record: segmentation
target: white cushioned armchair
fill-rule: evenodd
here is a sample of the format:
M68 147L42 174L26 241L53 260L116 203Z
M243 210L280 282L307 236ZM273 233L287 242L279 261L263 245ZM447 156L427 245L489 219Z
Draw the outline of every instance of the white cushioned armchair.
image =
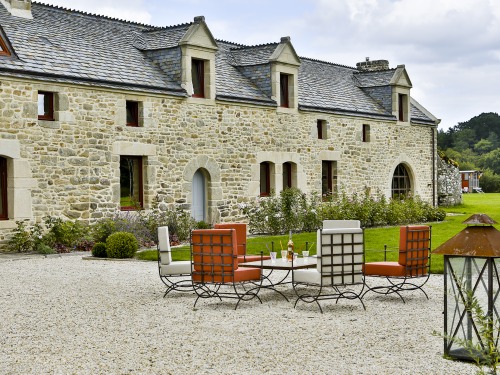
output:
M355 220L329 220L324 222L324 228L317 231L317 268L296 270L292 274L292 283L297 296L295 307L299 301L307 303L316 303L322 311L319 301L330 299L338 300L342 298L349 299L358 299L365 309L364 304L360 297L365 286L363 274L364 252L364 234L359 221Z

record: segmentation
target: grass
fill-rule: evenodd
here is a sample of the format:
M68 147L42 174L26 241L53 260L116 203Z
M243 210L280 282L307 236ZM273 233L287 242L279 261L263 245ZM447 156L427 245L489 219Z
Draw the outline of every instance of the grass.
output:
M488 193L486 194L463 194L463 205L446 208L447 216L443 222L430 223L432 227L432 249L434 249L461 231L467 226L461 223L474 213L485 213L500 224L500 193ZM397 249L399 238L399 226L394 227L368 228L365 231L365 257L367 262L383 260L383 249L385 244L390 248ZM249 237L247 243L247 254L258 254L262 251L267 255L274 241L274 249L279 253L281 249L280 240L284 249L288 240L288 235L281 236L261 236ZM309 247L316 242L316 232L311 233L302 233L293 235L295 251L300 252L305 249L306 245ZM431 273L443 273L443 257L439 255L431 255ZM173 250L173 260L188 260L190 256L189 246L183 246ZM157 260L156 250L140 252L137 258L147 260ZM397 253L391 253L387 260L397 260ZM311 249L310 255L317 253L314 245ZM494 226L499 228L498 224Z

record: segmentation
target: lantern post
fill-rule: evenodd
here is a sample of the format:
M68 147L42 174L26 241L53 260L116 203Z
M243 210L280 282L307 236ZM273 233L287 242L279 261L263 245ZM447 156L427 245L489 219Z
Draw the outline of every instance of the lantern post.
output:
M500 332L496 323L500 322L500 278L499 274L500 262L500 232L492 225L497 223L486 214L475 214L463 222L467 227L434 250L433 254L444 254L444 354L454 359L472 361L488 361L492 347L496 352L493 356L498 357L498 348Z

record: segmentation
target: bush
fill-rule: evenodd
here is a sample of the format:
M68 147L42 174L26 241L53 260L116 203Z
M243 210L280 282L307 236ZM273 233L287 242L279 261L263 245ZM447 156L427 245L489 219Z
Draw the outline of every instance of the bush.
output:
M111 258L132 258L138 249L139 246L136 238L133 234L125 232L115 232L108 237L106 241L106 246L107 256Z
M443 221L446 215L445 211L422 201L419 197L403 199L386 199L384 195L380 193L376 196L372 196L367 189L363 197L356 194L349 196L345 193L329 196L327 201L321 202L314 193L309 198L298 189L293 188L282 191L280 195L263 198L259 198L250 204L241 204L240 207L248 220L251 233L274 234L283 234L290 230L297 232L305 231L310 232L320 228L323 220L360 220L362 227L368 227L388 225L403 225L433 221Z
M95 243L92 249L92 256L97 257L103 258L107 257L106 243L100 242L96 242L98 243Z

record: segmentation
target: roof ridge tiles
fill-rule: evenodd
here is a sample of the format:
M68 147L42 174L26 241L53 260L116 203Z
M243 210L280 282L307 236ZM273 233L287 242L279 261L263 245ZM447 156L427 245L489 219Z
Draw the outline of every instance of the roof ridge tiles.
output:
M121 19L99 14L87 12L75 9L67 8L62 6L58 6L44 3L43 2L33 1L33 4L39 5L55 9L72 12L80 15L89 16L96 18L107 19L107 20L116 21L122 23L135 25L147 27L152 28L158 28L155 26L143 23L132 21Z
M257 48L270 46L273 45L278 45L281 43L275 42L271 42L262 44L254 45L240 45L242 46L235 49L236 50L240 50Z
M323 60L316 59L307 57L300 56L300 59L303 60L307 60L315 62L323 63L335 66L351 69L358 70L354 67L345 65L331 62Z
M143 33L148 33L160 31L164 30L171 29L179 28L193 25L195 23L193 22L188 22L180 24L165 26L151 26L152 28L148 30L144 30Z

